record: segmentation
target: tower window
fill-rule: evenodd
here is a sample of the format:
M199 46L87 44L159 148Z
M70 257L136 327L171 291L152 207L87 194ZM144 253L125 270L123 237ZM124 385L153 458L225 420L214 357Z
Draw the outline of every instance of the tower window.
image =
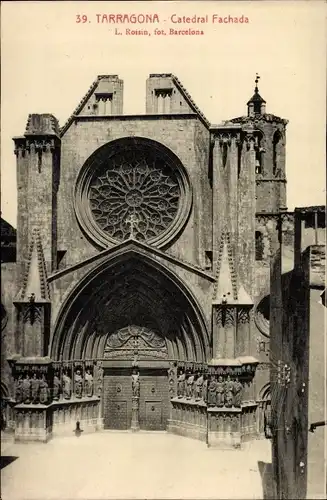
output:
M255 155L255 170L256 174L262 174L262 161L261 152L257 149L256 148Z
M163 114L170 113L171 107L171 105L172 89L159 89L155 90L156 101L156 106L158 114Z
M222 147L222 159L223 167L225 168L227 163L228 151L228 147L227 143L224 143Z
M279 160L278 156L279 152L279 145L281 137L280 132L278 131L276 131L273 137L273 173L275 176L278 172L278 166Z
M264 256L264 248L263 235L260 231L256 231L255 234L255 255L256 261L262 261Z
M259 131L255 133L255 173L258 174L263 174L263 159L264 155L263 140L263 134Z
M98 106L98 111L100 115L108 115L112 114L112 106L113 94L111 93L105 93L99 94L99 93L95 95L96 99L96 102Z

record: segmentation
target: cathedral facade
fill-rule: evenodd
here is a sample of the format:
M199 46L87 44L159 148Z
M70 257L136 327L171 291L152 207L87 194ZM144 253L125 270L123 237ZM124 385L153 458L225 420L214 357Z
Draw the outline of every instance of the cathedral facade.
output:
M269 401L269 330L270 248L277 235L276 214L286 210L285 144L287 120L268 113L257 86L247 105L247 115L225 121L219 125L210 124L176 76L169 74L151 74L146 82L146 113L142 115L123 115L123 81L116 75L99 75L62 128L52 114L29 114L25 135L14 138L17 167L18 206L17 231L6 225L1 244L7 248L2 261L2 397L6 402L7 421L17 440L45 440L73 432L77 421L85 432L105 429L164 430L202 440L209 446L235 447L262 434L265 409ZM291 221L285 231L292 247Z

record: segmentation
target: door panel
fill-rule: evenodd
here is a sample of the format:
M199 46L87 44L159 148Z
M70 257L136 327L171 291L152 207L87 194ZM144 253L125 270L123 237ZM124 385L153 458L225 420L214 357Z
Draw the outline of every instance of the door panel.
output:
M158 430L162 429L163 424L162 419L162 401L145 401L145 412L146 430Z
M104 428L122 430L129 429L131 425L132 399L131 374L130 370L119 369L121 370L107 370L104 379Z
M140 371L140 409L139 413L140 421L140 426L142 429L153 430L166 430L169 408L168 383L167 370L148 370L150 369Z
M110 409L110 418L108 423L110 428L115 429L127 429L128 427L127 401L121 401L117 400L117 401L112 402Z

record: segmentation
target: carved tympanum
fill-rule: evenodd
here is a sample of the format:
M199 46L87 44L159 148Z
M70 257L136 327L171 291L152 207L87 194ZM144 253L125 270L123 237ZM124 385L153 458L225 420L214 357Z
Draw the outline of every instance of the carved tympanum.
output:
M166 343L164 338L157 333L147 328L134 325L130 325L109 336L105 349L104 356L106 358L114 358L118 357L133 358L136 353L137 353L139 359L146 358L168 358L168 353Z

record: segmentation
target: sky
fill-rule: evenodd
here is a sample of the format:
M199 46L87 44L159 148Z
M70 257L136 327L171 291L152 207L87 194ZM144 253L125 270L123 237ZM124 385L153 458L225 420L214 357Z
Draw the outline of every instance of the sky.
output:
M267 112L288 119L286 146L286 163L288 210L298 206L325 204L326 66L326 4L322 1L218 2L193 1L163 2L2 2L1 31L2 74L1 79L1 205L2 217L15 226L17 210L16 179L16 161L12 137L23 135L29 113L53 113L64 124L98 74L118 74L124 81L124 114L145 113L145 81L150 73L175 73L212 124L246 114L246 103L253 94L255 74L260 73L259 91L267 103ZM119 24L97 23L97 14L158 14L159 24ZM170 28L179 29L203 29L204 36L185 36L154 35L155 28L169 32ZM178 16L208 16L208 24L174 24L170 18L174 13ZM248 17L249 23L211 23L214 13L218 17ZM125 34L126 28L150 30L151 36L134 36ZM87 22L76 23L77 15L86 16ZM115 27L124 34L115 36Z

